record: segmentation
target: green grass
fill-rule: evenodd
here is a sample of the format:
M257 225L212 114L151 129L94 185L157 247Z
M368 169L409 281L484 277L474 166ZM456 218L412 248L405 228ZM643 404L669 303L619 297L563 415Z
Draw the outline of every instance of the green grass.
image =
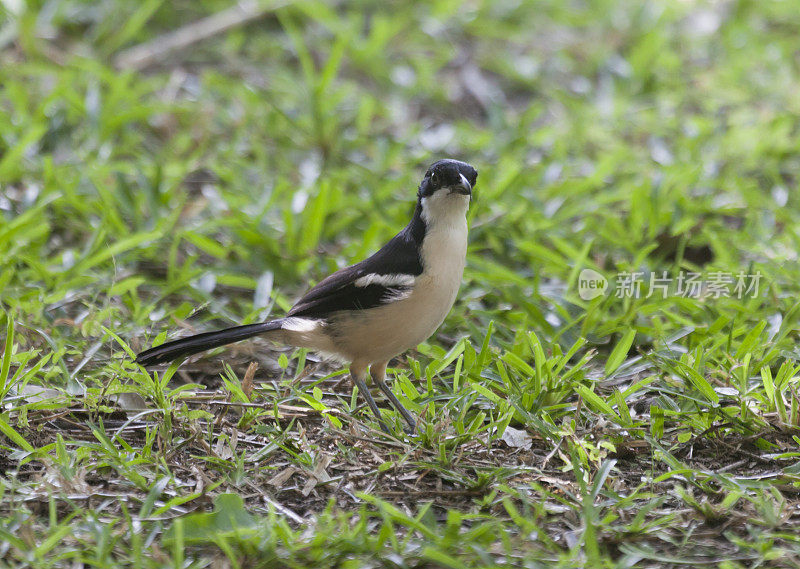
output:
M793 2L515 2L347 3L297 2L180 51L164 54L143 71L116 69L121 52L228 7L227 2L56 1L0 10L0 330L0 566L273 567L797 567L800 563L797 514L800 479L799 314L800 66L796 55L799 14ZM221 350L166 371L147 374L129 356L176 332L252 322L283 313L312 280L371 253L408 220L417 185L428 164L446 155L471 162L480 172L471 221L468 266L456 306L434 338L392 363L393 390L421 422L416 437L401 436L402 419L385 405L385 418L399 435L387 438L338 370L307 353L256 342ZM762 275L754 295L647 295L651 276L683 274ZM579 296L581 270L593 269L612 283L606 294L587 301ZM623 295L618 275L637 271L645 283L639 299Z

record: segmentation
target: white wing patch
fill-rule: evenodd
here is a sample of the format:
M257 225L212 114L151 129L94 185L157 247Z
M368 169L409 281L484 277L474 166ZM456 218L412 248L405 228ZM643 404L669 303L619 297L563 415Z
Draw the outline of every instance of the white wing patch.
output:
M384 275L371 273L357 279L352 283L358 287L366 287L375 284L387 287L399 286L408 287L412 286L415 282L415 278L413 275L405 274L386 274Z
M315 332L321 325L321 320L317 319L312 319L300 317L289 317L284 319L282 326L282 329L294 332Z
M412 291L409 287L404 289L398 289L394 292L386 295L382 299L382 303L387 304L397 302L405 299L411 296Z

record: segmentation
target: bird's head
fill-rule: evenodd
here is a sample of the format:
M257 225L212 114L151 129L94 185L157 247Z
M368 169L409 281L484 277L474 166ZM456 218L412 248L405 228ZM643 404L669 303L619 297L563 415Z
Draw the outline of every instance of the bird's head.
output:
M457 194L471 196L472 190L475 186L478 174L477 170L467 163L450 159L445 159L436 162L429 167L419 187L418 196L422 198L429 197L436 193L441 192L448 194Z
M465 214L471 198L473 189L476 183L478 174L477 170L467 163L451 159L445 159L436 162L429 167L419 187L418 196L425 217L448 217L452 214Z

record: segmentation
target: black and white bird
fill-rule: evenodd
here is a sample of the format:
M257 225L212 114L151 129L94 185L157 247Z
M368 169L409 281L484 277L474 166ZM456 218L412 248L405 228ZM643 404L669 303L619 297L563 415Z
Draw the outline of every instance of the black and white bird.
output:
M466 259L468 227L466 217L478 173L470 164L446 158L431 165L418 188L416 209L408 225L372 256L358 263L333 273L308 291L283 318L199 334L169 342L141 352L134 361L144 366L166 363L209 349L257 336L294 346L308 348L350 364L350 376L383 428L380 412L365 383L368 370L374 382L402 415L413 433L415 420L399 401L385 382L386 368L390 359L428 339L443 321L453 305L461 282Z

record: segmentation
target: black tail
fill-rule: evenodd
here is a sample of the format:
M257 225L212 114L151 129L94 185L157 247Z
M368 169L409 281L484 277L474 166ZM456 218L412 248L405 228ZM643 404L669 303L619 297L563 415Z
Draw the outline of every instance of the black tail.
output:
M280 319L262 323L238 326L217 331L198 334L166 343L146 350L137 355L135 362L147 366L165 363L213 348L229 344L281 328L284 319Z

